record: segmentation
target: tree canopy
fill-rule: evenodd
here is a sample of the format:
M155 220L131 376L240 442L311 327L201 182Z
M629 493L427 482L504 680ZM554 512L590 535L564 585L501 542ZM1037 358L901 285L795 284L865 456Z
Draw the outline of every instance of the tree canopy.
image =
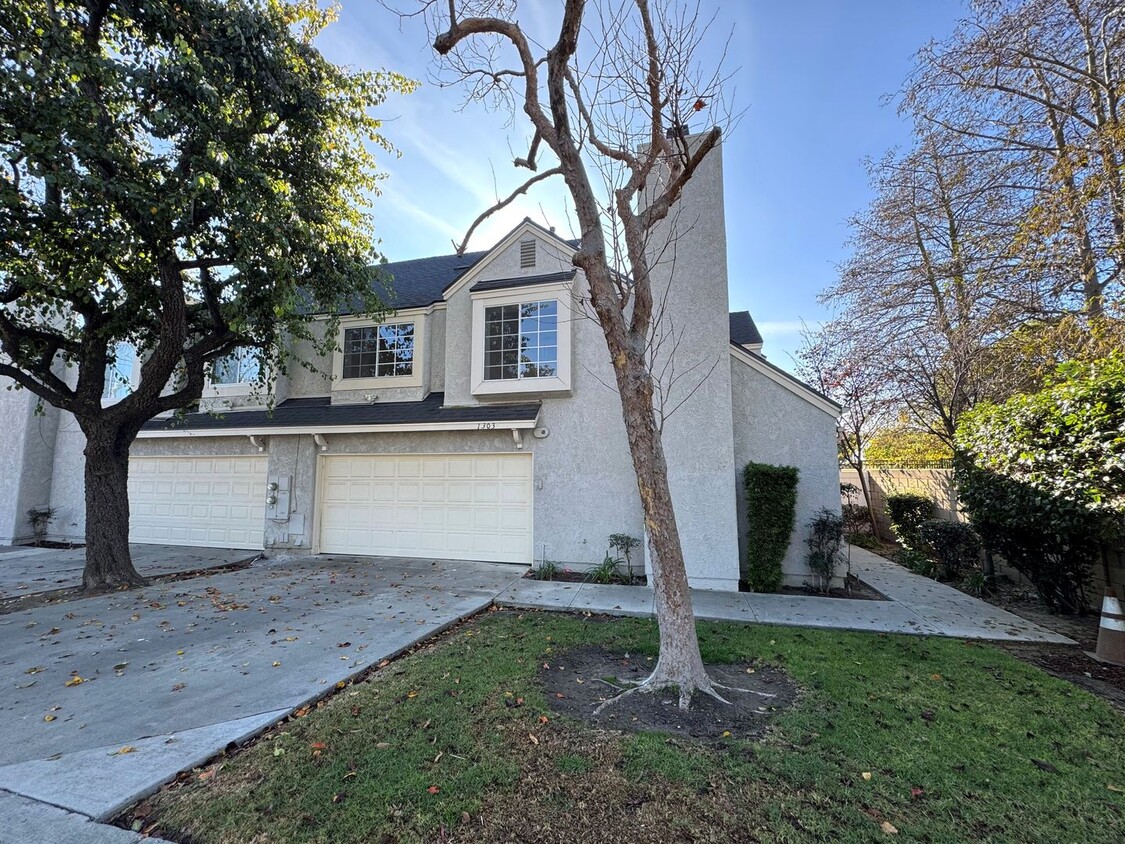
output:
M394 73L355 72L327 62L312 41L333 16L312 0L0 0L0 369L2 376L74 416L86 438L86 586L141 582L128 557L128 448L147 419L197 402L213 365L241 347L249 347L264 381L284 372L290 360L287 338L307 337L323 352L334 344L334 331L311 332L310 321L346 300L354 308L377 312L384 307L372 288L373 232L368 206L377 188L375 149L391 150L372 111L391 91L408 92L414 84ZM122 348L140 363L129 394L102 401Z
M393 73L352 72L328 63L311 42L332 17L310 0L183 0L134 3L59 0L0 0L0 153L6 165L0 189L0 372L57 406L82 415L97 411L116 342L131 342L145 357L140 384L109 412L124 417L140 404L158 413L197 399L207 365L241 344L274 351L283 332L303 333L309 315L351 295L370 299L369 267L376 258L368 209L377 181L372 145L390 150L371 111L391 91L408 91L412 83ZM178 389L161 396L174 370L180 374ZM59 366L78 370L69 380Z

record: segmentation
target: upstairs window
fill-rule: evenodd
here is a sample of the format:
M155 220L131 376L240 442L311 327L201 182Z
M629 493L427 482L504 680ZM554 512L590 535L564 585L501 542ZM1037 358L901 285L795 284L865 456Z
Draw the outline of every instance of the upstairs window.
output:
M520 268L531 268L536 266L536 255L537 243L535 239L521 241L520 246Z
M413 372L413 360L415 323L399 323L345 329L343 335L343 358L342 379L361 379L379 377L411 376Z
M518 380L527 378L554 377L558 375L558 305L555 299L522 304L509 304L485 308L485 344L484 377L486 381Z
M229 385L253 383L258 380L260 373L260 362L254 349L250 347L238 347L229 354L215 361L212 371L211 383L215 385Z
M107 363L104 382L102 398L107 401L119 401L131 393L134 385L133 380L133 374L136 362L136 351L132 344L125 342L118 342L112 351L113 359Z

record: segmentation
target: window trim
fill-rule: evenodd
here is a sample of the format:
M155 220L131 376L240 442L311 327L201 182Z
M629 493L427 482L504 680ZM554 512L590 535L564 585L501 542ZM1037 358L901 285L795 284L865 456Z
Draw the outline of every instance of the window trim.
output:
M258 358L259 375L252 380L240 380L235 382L223 383L212 381L214 369L219 360L214 361L207 377L207 387L212 390L218 395L237 395L248 394L256 385L261 383L261 372L265 364ZM231 350L226 357L244 349L253 350L248 346L238 346Z
M422 386L425 361L425 314L397 312L379 320L368 317L342 317L338 326L336 340L336 350L333 354L332 377L332 391L367 390ZM408 375L389 375L343 379L345 330L377 327L382 325L413 325L414 354L412 361L412 373Z
M571 290L573 281L481 292L472 294L471 377L471 394L476 395L489 395L519 393L546 393L569 392L571 388L572 364L573 309L571 303ZM507 305L520 305L551 300L557 303L557 366L555 376L510 379L485 380L485 308Z

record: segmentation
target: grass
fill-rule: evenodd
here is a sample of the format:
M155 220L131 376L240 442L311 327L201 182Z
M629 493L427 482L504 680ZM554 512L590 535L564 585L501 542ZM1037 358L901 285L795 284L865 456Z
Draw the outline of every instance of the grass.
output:
M241 842L582 841L895 842L1118 842L1125 839L1125 731L1120 714L1098 699L988 646L954 640L720 624L699 625L705 659L716 663L758 659L787 670L804 689L798 707L779 715L768 739L707 749L658 735L607 733L552 715L535 681L536 668L574 644L598 644L639 654L655 654L655 627L650 621L582 619L557 615L502 612L487 615L350 688L252 746L152 798L157 835L196 843Z

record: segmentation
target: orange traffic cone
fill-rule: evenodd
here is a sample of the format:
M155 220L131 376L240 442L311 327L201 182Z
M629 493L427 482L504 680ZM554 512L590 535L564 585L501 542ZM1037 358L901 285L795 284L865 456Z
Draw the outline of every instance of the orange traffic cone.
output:
M1125 612L1113 588L1107 588L1103 601L1100 624L1095 657L1101 661L1116 665L1125 666Z

